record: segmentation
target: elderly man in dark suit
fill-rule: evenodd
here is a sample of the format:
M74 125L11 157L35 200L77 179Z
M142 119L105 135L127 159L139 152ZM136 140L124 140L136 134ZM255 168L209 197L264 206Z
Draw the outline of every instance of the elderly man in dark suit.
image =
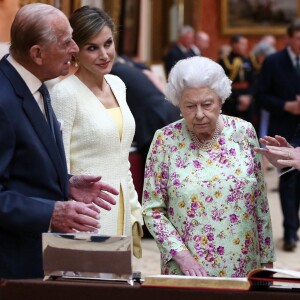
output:
M300 121L300 67L299 63L300 49L300 19L296 19L289 26L287 30L288 38L288 44L286 48L267 57L264 62L261 71L258 86L257 100L259 101L259 105L270 113L269 128L268 136L280 135L290 142ZM284 228L284 250L289 251L293 251L296 246L296 241L298 240L297 231L299 227L299 219L297 206L299 208L299 195L295 193L295 187L300 185L299 179L300 178L291 172L280 177L279 187L280 197L284 220L283 224Z
M186 58L195 56L200 54L199 50L198 49L194 44L195 38L195 32L193 28L191 26L185 25L180 28L178 32L178 36L177 41L173 47L171 47L165 56L164 59L166 74L168 75L173 66L180 60Z
M94 203L105 209L111 209L109 204L114 204L115 200L106 191L116 194L118 192L100 181L100 177L94 176L73 176L68 175L59 125L52 110L48 93L43 82L61 75L66 75L69 70L69 62L73 54L77 54L78 48L72 38L72 30L66 16L59 10L49 5L37 3L23 6L17 14L11 28L11 41L10 54L2 58L0 65L0 201L0 278L35 278L43 276L42 261L42 233L49 231L71 233L77 231L95 231L99 226L99 210Z

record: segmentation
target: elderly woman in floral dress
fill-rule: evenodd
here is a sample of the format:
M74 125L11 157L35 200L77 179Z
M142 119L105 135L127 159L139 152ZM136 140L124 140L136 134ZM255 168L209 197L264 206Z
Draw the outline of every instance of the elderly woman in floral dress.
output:
M146 225L156 241L161 254L161 264L162 274L183 274L193 276L211 276L244 277L252 269L264 266L273 267L274 249L270 215L262 169L261 159L254 149L259 146L255 131L251 124L241 119L220 114L222 105L231 92L231 83L220 65L205 57L194 57L179 61L173 68L169 76L166 91L166 98L181 109L182 119L157 131L153 139L146 163L143 199L143 212Z

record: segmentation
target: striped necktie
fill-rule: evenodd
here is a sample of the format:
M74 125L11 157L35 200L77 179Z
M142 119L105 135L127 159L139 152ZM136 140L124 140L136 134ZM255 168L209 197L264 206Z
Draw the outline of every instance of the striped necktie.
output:
M44 100L44 105L46 117L48 121L49 126L55 138L55 136L53 121L53 115L51 105L51 101L49 92L45 84L43 83L39 89L39 91L42 95Z

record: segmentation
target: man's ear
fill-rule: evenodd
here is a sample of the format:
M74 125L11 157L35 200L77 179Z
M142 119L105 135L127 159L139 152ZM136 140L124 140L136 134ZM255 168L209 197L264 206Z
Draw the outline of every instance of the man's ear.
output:
M41 65L42 65L43 60L43 56L42 49L39 45L35 45L30 48L29 53L31 58L36 64L40 66Z

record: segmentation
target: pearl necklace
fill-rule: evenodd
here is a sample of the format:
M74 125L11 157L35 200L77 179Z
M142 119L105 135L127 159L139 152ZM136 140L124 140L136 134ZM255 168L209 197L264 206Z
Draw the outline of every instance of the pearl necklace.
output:
M212 139L206 141L200 140L197 137L193 132L189 131L193 142L196 146L199 151L203 151L207 152L207 151L211 150L217 141L220 135L220 127L219 122L217 122L215 131L214 132Z

